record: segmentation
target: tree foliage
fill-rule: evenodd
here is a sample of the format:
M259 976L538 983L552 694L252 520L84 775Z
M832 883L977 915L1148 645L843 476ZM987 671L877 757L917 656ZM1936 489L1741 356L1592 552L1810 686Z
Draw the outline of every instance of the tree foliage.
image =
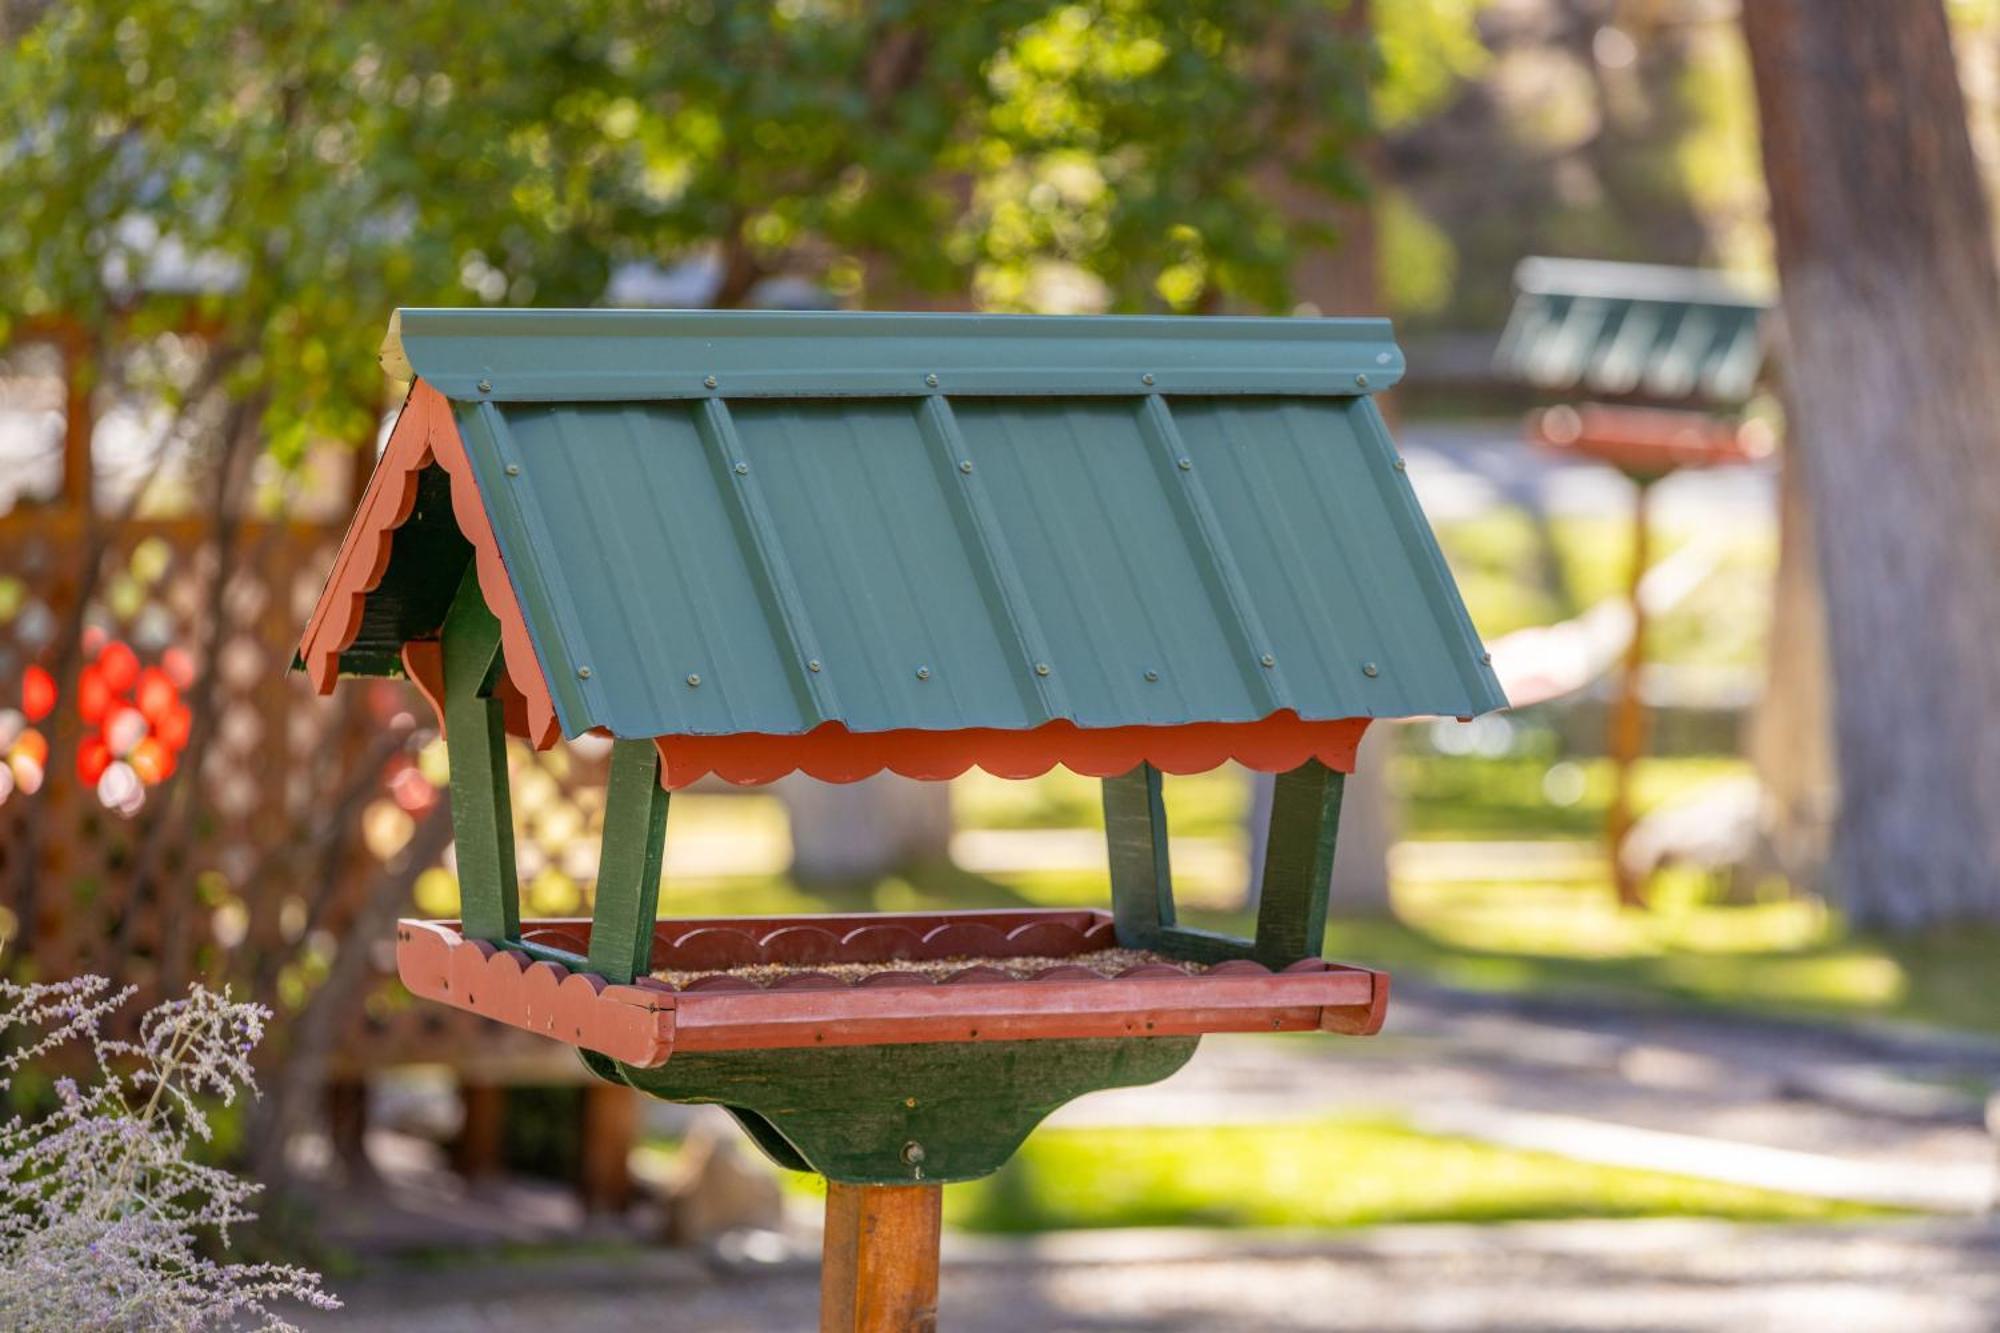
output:
M193 326L225 361L229 386L259 401L267 444L291 458L314 436L365 437L381 402L372 351L395 304L594 303L620 263L713 262L717 304L741 304L770 275L803 275L856 302L936 292L1010 309L1046 303L1037 275L1068 273L1087 304L1135 311L1286 307L1288 273L1301 249L1337 242L1321 219L1286 215L1257 186L1272 164L1328 199L1359 193L1351 149L1365 129L1372 51L1339 21L1343 0L1005 0L946 7L901 0L590 0L503 9L480 4L275 6L252 0L86 0L0 7L0 194L0 310L11 327L62 317L112 340Z

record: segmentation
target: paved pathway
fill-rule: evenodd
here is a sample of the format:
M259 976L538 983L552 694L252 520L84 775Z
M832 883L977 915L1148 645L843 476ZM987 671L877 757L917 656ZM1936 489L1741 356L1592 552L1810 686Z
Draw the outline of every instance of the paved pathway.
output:
M1335 1238L1260 1238L1180 1232L1055 1235L1027 1244L954 1245L947 1256L940 1325L952 1333L1091 1333L1111 1329L1158 1333L1339 1330L1517 1333L1564 1330L1722 1332L1797 1329L1825 1333L1986 1333L2000 1326L2000 1228L1973 1222L1749 1229L1694 1221L1387 1228ZM344 1284L349 1311L308 1321L309 1329L365 1328L383 1333L616 1333L778 1333L815 1328L816 1276L808 1265L718 1266L677 1253L408 1274Z
M1215 1038L1167 1084L1088 1097L1057 1114L1062 1124L1213 1123L1381 1108L1435 1129L1586 1157L1782 1188L1934 1207L1940 1217L1849 1226L1753 1227L1685 1220L1400 1227L1306 1235L1191 1231L1067 1233L1019 1241L948 1237L943 1326L952 1333L1129 1329L1152 1333L1243 1330L1787 1330L1949 1333L2000 1330L2000 1223L1978 1213L1994 1183L1994 1151L1974 1088L2000 1085L2000 1041L1896 1028L1855 1029L1577 1000L1512 999L1400 984L1387 1033L1369 1041ZM359 1276L337 1283L351 1312L307 1325L421 1333L631 1330L771 1331L813 1328L816 1291L812 1236L752 1238L725 1258L633 1247L629 1230L587 1230L601 1249L542 1250L557 1238L579 1240L578 1223L559 1191L504 1186L473 1210L455 1196L342 1218L348 1243L373 1235L388 1248L437 1239L472 1215L535 1258L414 1268L365 1258Z
M1484 996L1399 982L1384 1035L1367 1041L1304 1042L1266 1038L1209 1039L1184 1072L1159 1086L1100 1094L1067 1106L1052 1124L1209 1123L1377 1108L1406 1115L1421 1127L1610 1163L1667 1170L1778 1189L1964 1213L1978 1212L1995 1202L1996 1154L1978 1087L2000 1088L2000 1040L1907 1029L1834 1027L1680 1008Z

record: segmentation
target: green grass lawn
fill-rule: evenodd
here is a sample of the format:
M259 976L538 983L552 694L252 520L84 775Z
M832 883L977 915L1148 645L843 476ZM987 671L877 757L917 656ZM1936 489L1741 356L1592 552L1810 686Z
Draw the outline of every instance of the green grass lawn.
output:
M1282 1123L1217 1127L1047 1130L1036 1132L1008 1165L992 1177L945 1190L946 1222L974 1232L1015 1233L1078 1228L1161 1226L1338 1228L1400 1223L1696 1216L1755 1222L1798 1222L1880 1215L1868 1207L1689 1179L1662 1173L1601 1166L1418 1132L1392 1118L1345 1116ZM823 1188L817 1177L787 1173L787 1187L811 1193Z
M1564 760L1532 755L1491 758L1437 755L1410 746L1395 756L1390 780L1402 799L1401 837L1421 839L1505 840L1595 839L1601 836L1612 795L1614 772L1610 760L1598 756ZM1749 763L1732 755L1653 757L1634 766L1634 805L1640 813L1688 798L1710 782L1749 775ZM1550 782L1550 770L1560 763L1569 782Z

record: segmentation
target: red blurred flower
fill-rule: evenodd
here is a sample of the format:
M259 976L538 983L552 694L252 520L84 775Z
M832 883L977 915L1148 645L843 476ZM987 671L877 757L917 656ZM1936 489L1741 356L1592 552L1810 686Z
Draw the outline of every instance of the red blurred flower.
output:
M176 703L165 715L154 722L154 734L171 750L178 752L188 744L192 718L191 711L184 703Z
M96 666L87 666L79 673L77 706L80 718L87 724L95 725L101 722L114 703L114 693L100 668Z
M124 642L113 640L106 645L98 657L97 666L109 688L116 693L121 693L132 688L140 675L140 664L134 651Z
M30 722L40 721L52 711L58 699L58 691L52 675L44 668L38 665L31 665L25 670L22 687L22 711Z
M178 703L180 693L164 669L149 666L140 673L135 692L135 701L140 712L151 723L157 726L164 715Z
M78 777L86 784L94 787L112 762L111 751L102 737L92 732L80 742L76 759Z

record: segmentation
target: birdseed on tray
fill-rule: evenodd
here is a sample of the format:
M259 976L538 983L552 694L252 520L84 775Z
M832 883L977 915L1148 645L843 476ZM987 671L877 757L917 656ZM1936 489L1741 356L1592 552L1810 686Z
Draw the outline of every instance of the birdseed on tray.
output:
M680 988L700 979L719 975L742 978L766 986L789 976L811 973L823 974L851 984L885 972L911 972L942 980L972 967L994 968L1020 980L1057 966L1080 966L1106 977L1114 977L1133 968L1149 964L1167 964L1191 975L1205 971L1207 965L1168 957L1147 949L1109 948L1062 957L1044 956L1001 958L961 956L933 959L818 963L770 963L701 970L659 969L652 976Z

